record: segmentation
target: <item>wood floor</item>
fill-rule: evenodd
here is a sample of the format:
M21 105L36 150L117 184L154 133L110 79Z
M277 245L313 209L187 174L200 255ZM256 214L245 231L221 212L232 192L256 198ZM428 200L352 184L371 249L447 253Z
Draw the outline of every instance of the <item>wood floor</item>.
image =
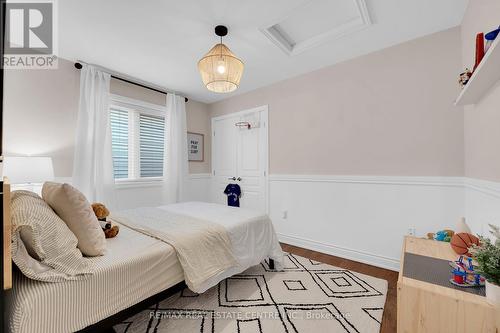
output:
M380 332L385 333L397 332L397 299L396 295L397 291L397 285L398 273L393 271L353 261L305 249L282 243L282 247L284 251L288 252L317 261L332 265L375 277L387 280L388 282L388 290Z

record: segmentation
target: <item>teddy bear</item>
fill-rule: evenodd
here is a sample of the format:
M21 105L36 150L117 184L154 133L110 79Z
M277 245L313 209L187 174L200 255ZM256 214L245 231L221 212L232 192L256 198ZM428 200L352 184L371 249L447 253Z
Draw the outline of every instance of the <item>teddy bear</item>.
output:
M112 223L107 221L107 217L108 217L110 213L109 211L104 204L100 203L93 203L91 206L96 216L100 223L106 238L112 238L116 236L119 232L119 226L117 225L112 225Z

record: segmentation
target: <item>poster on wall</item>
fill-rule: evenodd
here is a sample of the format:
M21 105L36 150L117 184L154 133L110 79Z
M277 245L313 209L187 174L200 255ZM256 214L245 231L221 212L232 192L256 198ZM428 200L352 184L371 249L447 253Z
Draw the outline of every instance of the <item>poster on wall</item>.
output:
M188 152L188 160L191 161L203 162L204 160L204 135L199 133L194 133L188 132L187 134Z

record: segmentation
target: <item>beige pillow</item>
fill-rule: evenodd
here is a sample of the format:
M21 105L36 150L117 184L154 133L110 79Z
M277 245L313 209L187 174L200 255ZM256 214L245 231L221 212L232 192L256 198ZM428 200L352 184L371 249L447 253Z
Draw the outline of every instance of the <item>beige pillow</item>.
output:
M77 239L64 222L41 197L31 191L13 191L11 201L12 241L12 259L24 275L32 279L48 282L59 282L67 280L81 279L88 274L92 274L94 269L89 259L84 258L77 247Z
M65 223L74 234L78 240L78 247L83 254L87 256L93 256L104 255L106 251L106 245L105 236L90 204L85 197L80 191L68 184L63 184L51 182L47 182L43 184L42 193L42 197Z

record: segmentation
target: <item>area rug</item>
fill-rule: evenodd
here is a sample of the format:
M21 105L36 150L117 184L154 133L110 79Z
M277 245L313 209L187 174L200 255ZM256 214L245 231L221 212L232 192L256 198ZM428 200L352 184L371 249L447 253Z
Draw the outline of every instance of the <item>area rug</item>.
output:
M286 254L285 267L281 272L270 270L267 262L249 269L243 273L229 278L202 294L196 294L187 289L168 298L115 326L116 333L151 333L155 332L206 333L248 333L369 332L379 332L387 291L387 281L336 267L291 254Z

